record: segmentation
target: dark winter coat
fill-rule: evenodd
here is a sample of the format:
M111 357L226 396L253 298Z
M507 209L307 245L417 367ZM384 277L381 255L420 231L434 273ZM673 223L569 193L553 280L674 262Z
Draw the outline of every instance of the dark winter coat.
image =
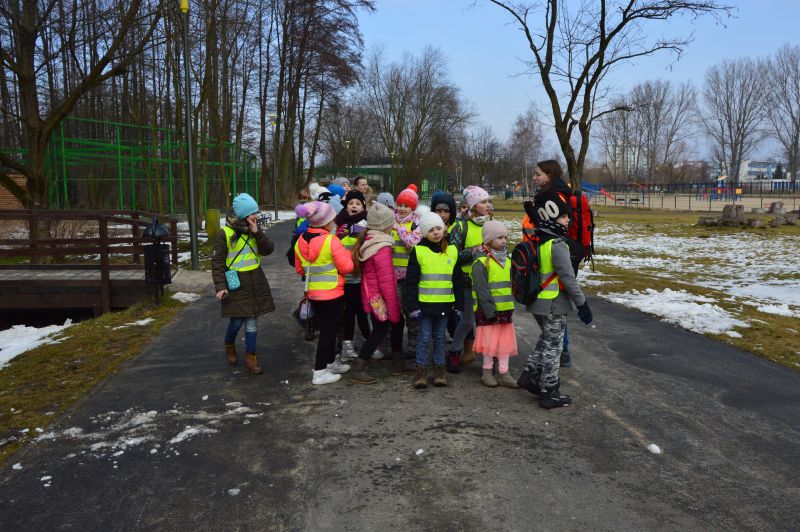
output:
M454 309L463 312L464 304L463 274L460 267L455 265L452 280L455 303L423 303L419 301L419 284L421 280L421 268L416 256L417 247L424 246L435 252L441 252L440 244L431 242L427 238L423 238L415 248L411 250L405 279L404 306L409 313L420 310L423 315L439 316L448 314Z
M252 317L261 315L275 310L275 305L268 282L262 268L237 273L241 284L239 289L229 292L227 297L221 301L221 317ZM219 231L214 243L212 259L212 277L216 292L227 289L225 274L228 249L225 231ZM268 237L262 229L250 237L250 246L254 243L258 254L264 256L271 254L274 250L274 243ZM250 233L235 233L241 238L246 238ZM229 228L237 229L229 223Z
M527 311L535 315L560 314L566 314L574 309L573 305L582 306L586 300L584 295L576 278L572 267L569 248L564 238L554 234L542 228L537 228L536 233L542 244L550 240L554 240L551 250L554 271L558 276L559 281L563 287L555 299L537 299L526 307Z

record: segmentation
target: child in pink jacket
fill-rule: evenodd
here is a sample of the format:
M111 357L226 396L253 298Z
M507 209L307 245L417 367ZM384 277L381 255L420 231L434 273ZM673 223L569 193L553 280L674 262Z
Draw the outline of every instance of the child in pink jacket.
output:
M361 287L364 310L371 314L373 328L371 334L364 343L348 377L351 382L359 384L372 384L377 381L366 372L366 363L385 336L391 330L392 352L400 355L393 357L392 375L411 373L409 369L405 368L402 353L402 341L403 329L400 302L397 291L397 282L392 261L392 249L394 242L391 232L394 224L394 214L391 209L377 202L371 204L367 212L367 232L360 235L353 249L353 255L358 263L362 278ZM385 307L385 315L381 315Z
M297 216L308 219L309 228L299 237L295 246L295 265L297 273L308 277L308 295L314 314L314 320L318 323L320 331L312 377L312 384L328 384L341 380L341 374L350 370L350 366L336 360L336 340L337 330L344 304L344 276L352 271L354 266L350 253L345 249L340 240L331 233L336 212L327 204L316 200L296 207Z

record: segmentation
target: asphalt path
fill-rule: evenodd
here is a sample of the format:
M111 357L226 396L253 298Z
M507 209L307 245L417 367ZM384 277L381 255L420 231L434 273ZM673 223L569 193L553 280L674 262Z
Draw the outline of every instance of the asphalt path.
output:
M387 530L734 530L797 529L800 512L800 375L772 363L628 309L593 298L594 328L569 321L574 368L562 370L562 387L575 401L567 408L546 411L524 390L488 389L479 384L479 363L467 368L445 388L413 389L409 378L390 377L387 362L372 363L377 385L310 385L313 350L289 315L303 288L282 254L288 247L287 225L271 228L278 250L264 265L280 310L259 319L259 355L266 374L254 377L227 365L221 347L225 324L209 287L134 360L44 431L40 440L17 453L0 471L0 530ZM539 333L533 318L519 310L515 316L522 354L511 361L516 376ZM655 443L663 453L647 451Z

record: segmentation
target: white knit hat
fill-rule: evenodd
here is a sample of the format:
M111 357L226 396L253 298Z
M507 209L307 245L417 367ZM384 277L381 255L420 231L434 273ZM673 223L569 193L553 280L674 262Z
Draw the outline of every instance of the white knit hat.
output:
M418 223L420 234L423 238L427 236L428 232L435 227L440 227L444 229L445 225L440 215L432 212L429 212L422 215Z

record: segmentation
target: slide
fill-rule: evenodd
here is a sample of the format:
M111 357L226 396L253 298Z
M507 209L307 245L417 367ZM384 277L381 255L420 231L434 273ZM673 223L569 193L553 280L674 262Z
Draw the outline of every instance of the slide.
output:
M617 198L613 195L607 192L604 188L600 188L599 193L611 199L616 203L617 202Z

